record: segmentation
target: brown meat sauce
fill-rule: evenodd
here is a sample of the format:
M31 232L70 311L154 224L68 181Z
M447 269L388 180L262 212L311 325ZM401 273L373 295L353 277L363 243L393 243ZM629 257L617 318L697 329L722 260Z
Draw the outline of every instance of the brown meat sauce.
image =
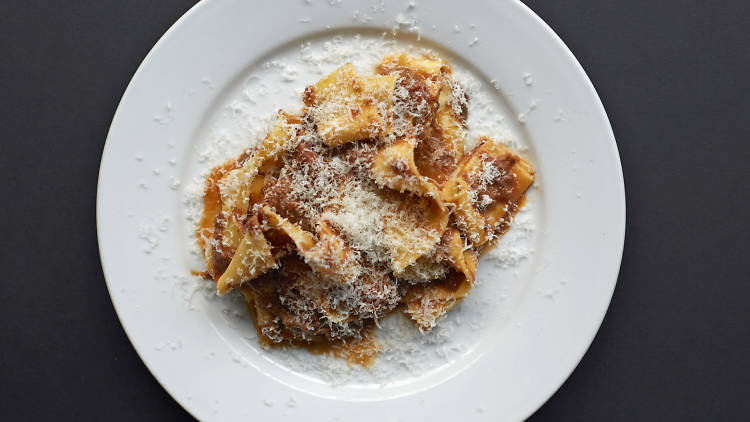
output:
M375 317L382 317L393 309L403 293L402 289L397 291L399 296L387 302L374 300L365 293L356 300L358 306L352 307L353 303L334 303L333 299L338 296L336 290L339 286L320 280L303 261L295 257L284 258L280 270L276 270L248 283L247 287L253 292L254 300L259 302L262 308L267 310L277 317L273 327L263 327L266 331L265 335L277 344L311 344L328 343L346 338L350 339L360 337L365 329L373 322ZM368 288L375 292L384 290L383 283L393 283L387 276L383 279L372 278ZM327 316L332 309L338 312L346 312L352 316L341 321L332 321ZM372 314L364 315L359 311L362 303L369 304L368 311L372 310ZM269 336L268 329L272 331Z
M441 128L437 125L431 125L426 127L419 139L416 147L414 151L414 161L420 173L432 179L440 185L442 185L456 169L457 159L455 152L444 142Z
M432 179L441 186L455 169L457 160L456 153L451 147L444 142L442 129L434 121L435 115L439 106L438 99L439 90L431 89L429 85L438 83L415 70L400 66L379 66L378 73L395 73L399 76L398 85L403 88L408 95L404 98L396 98L397 103L401 100L412 120L418 142L414 152L415 163L420 173ZM465 100L462 104L462 112L460 116L456 116L457 120L463 124L466 118L468 111Z
M520 186L517 176L513 170L513 166L519 161L519 158L513 154L509 153L498 157L491 157L483 158L481 162L484 165L489 164L499 172L499 176L494 179L491 183L482 183L481 178L477 173L464 175L464 178L472 190L476 192L478 197L488 196L492 199L493 203L504 203L513 199Z
M294 187L296 182L291 175L303 168L307 169L309 176L314 177L321 167L318 158L318 154L307 144L301 142L295 148L295 155L283 165L291 170L280 177L269 177L262 189L262 195L266 204L273 208L275 212L306 231L314 233L316 228L310 218L309 208L300 198L296 197Z

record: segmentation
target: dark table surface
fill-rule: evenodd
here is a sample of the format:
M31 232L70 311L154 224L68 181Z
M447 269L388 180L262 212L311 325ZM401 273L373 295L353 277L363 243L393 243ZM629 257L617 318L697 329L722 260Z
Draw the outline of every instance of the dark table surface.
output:
M609 311L588 353L561 389L531 418L536 421L569 420L746 420L750 414L750 282L748 271L750 152L750 2L690 0L631 1L615 0L525 1L561 36L588 72L608 112L616 136L624 170L627 201L627 233L620 276ZM141 60L168 27L194 3L186 0L71 1L7 0L0 2L0 125L0 228L0 266L5 274L0 290L0 420L190 420L190 416L163 390L146 369L125 336L110 302L99 261L95 225L96 184L100 158L108 127L122 93Z

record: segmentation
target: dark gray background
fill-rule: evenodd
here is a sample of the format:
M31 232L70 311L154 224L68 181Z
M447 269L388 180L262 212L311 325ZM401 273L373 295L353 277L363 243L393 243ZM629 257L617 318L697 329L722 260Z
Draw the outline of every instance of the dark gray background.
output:
M528 0L528 4L561 36L588 72L610 116L622 158L628 207L625 250L617 288L603 325L586 356L570 378L531 420L712 420L745 419L750 415L750 279L747 270L750 229L748 183L750 91L750 2L689 0L630 1L622 0ZM4 0L0 4L0 195L0 267L3 273L0 303L0 418L4 420L38 419L87 420L189 420L189 416L154 380L129 344L110 303L99 262L95 226L96 183L100 157L108 127L122 93L141 60L163 33L193 2L185 0L70 1Z

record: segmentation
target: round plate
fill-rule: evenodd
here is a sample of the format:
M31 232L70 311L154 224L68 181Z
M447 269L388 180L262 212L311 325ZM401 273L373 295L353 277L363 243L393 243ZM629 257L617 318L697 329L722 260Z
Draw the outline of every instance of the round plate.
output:
M457 9L453 1L394 3L349 0L301 1L279 7L276 2L202 1L182 17L158 42L133 77L114 116L103 154L98 186L97 221L101 259L112 301L132 344L155 377L184 408L201 420L275 419L281 416L294 420L522 420L547 400L572 372L593 339L607 309L619 271L625 228L625 201L622 172L612 130L596 91L575 58L549 27L519 1L489 1ZM341 361L297 350L260 350L252 324L236 295L217 299L209 284L189 274L202 265L191 249L190 218L194 218L196 181L209 166L264 132L267 122L258 114L298 104L300 89L347 60L362 67L384 50L429 48L447 57L473 92L469 123L473 132L501 131L507 142L534 163L538 177L525 210L501 244L500 261L481 260L475 291L431 333L423 336L414 327L395 317L384 322L385 351L370 370L347 368Z

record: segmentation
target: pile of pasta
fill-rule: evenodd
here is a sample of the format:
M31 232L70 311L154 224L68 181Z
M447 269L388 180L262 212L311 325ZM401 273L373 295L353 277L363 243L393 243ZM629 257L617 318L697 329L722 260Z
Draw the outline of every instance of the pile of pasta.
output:
M438 57L400 54L383 58L372 75L360 75L347 63L305 90L302 111L296 115L280 111L272 128L257 146L211 171L206 181L203 212L196 234L207 264L206 278L214 279L220 296L236 288L243 294L264 345L314 343L359 338L382 317L395 310L404 311L423 330L427 330L469 293L474 283L478 257L495 243L508 229L535 177L532 165L499 143L482 136L471 151L465 151L468 97L454 80L449 63Z

